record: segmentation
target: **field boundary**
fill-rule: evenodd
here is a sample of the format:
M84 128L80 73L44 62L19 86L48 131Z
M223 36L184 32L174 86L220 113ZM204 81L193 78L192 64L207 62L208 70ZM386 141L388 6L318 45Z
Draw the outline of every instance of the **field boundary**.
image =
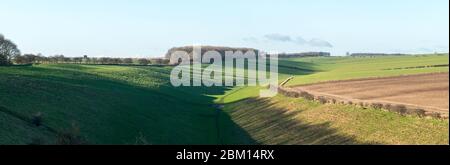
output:
M298 87L306 86L304 85L296 86L298 88L289 87L285 87L282 85L278 87L279 93L287 97L296 98L303 98L308 100L317 101L323 104L331 104L352 105L361 107L365 109L370 108L385 110L403 115L412 115L422 117L428 117L440 119L448 119L449 117L448 109L445 109L427 106L423 106L405 103L394 102L390 101L370 100L365 100L357 99L335 95L331 94L311 91L312 90L300 89ZM385 78L406 77L412 77L412 76L448 73L449 72L439 72L435 73L418 74L410 75L403 75L399 76L389 77L374 78L374 77L369 78L346 80L342 80L322 82L315 84L320 84L340 82L354 81L369 80L377 80ZM293 76L282 82L285 84L294 78Z
M342 80L338 80L322 81L316 83L302 84L289 86L290 88L306 86L314 84L314 85L318 85L330 83L346 82L355 81L359 81L376 80L385 79L398 78L413 77L417 76L441 74L445 73L449 74L449 72L434 72L432 73L426 73L410 74L394 76L375 76L364 78L346 79Z
M438 64L436 65L430 65L420 66L408 67L398 68L394 68L382 69L385 70L399 70L414 69L419 69L428 68L443 67L449 67L449 64Z

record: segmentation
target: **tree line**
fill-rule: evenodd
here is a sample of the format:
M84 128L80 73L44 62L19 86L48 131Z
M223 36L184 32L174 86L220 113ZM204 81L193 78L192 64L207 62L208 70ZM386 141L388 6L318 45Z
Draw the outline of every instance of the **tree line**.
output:
M169 64L169 60L162 58L155 58L151 59L143 58L123 58L101 57L89 57L85 55L81 57L66 57L63 55L45 56L41 54L21 54L16 44L15 44L10 40L6 39L3 35L0 34L0 66L10 65L17 64L21 65L22 64L90 64L113 65L120 65L118 64L127 65L147 65L151 64L156 65L165 65Z
M34 55L36 54L25 54L23 55L19 55L14 58L13 62L17 64L51 64L93 64L112 65L116 65L120 64L127 65L147 65L151 64L158 65L165 65L169 63L169 61L165 59L159 58L150 59L144 58L123 58L101 57L88 57L86 54L82 57L66 57L63 55L56 55L47 57L40 54Z

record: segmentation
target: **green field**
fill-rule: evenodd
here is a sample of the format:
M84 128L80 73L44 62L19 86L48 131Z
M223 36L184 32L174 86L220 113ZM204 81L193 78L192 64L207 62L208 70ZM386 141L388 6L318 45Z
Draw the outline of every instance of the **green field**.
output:
M394 76L410 74L414 74L436 72L448 72L449 55L417 55L415 56L399 56L377 57L369 58L371 57L344 57L322 58L302 58L279 62L285 65L291 65L296 66L303 63L307 63L306 68L314 71L313 73L299 76L297 76L287 84L289 86L314 83L333 80L341 80L361 78ZM440 65L444 65L448 66L444 67L412 68L414 67Z
M66 65L47 65L0 67L0 144L29 144L37 140L45 144L55 144L58 138L65 132L77 132L87 144L93 144L448 144L448 120L425 119L414 117L405 117L387 112L364 110L349 106L323 105L300 99L291 99L280 96L270 99L255 98L258 94L260 87L238 87L234 88L216 87L211 88L201 87L187 87L175 88L170 85L169 78L171 67L138 66ZM288 85L295 85L334 80L435 72L448 72L448 66L438 67L416 68L411 67L448 64L448 55L429 55L427 56L401 56L369 58L336 57L322 58L306 58L284 59L279 62L280 80L296 76ZM43 114L43 126L37 127L30 122L33 115L39 112ZM217 110L215 104L224 104L226 108L222 111Z
M28 144L36 137L47 143L52 144L59 133L71 129L72 122L79 127L80 133L88 143L97 144L134 144L143 140L150 144L217 144L216 113L211 105L214 98L208 97L204 93L218 94L223 93L224 89L218 88L211 89L201 88L173 88L168 84L170 68L164 67L133 67L111 66L63 65L41 65L30 67L0 67L0 104L2 108L0 112L0 144ZM43 123L50 128L34 127L28 121L32 115L39 112L43 113Z
M405 56L396 56L376 57L372 58L368 57L324 57L302 58L296 58L280 59L279 66L279 76L280 82L292 76L295 78L287 83L286 86L292 86L338 80L343 80L359 78L396 76L401 75L441 72L449 72L449 56L448 55L427 55ZM256 97L259 93L256 87L251 87L247 88L236 88L229 92L220 100L224 103L236 101L248 97ZM448 65L444 67L439 67L417 68L409 69L409 67L443 65Z

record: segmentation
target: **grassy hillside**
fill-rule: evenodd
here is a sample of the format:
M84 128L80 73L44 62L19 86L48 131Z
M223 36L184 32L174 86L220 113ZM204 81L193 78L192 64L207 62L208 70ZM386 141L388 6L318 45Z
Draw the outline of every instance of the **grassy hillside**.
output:
M169 78L171 67L151 67L80 65L39 65L35 66L0 67L0 144L29 144L38 141L45 144L54 144L68 132L80 136L87 144L274 144L359 144L363 143L378 144L448 144L448 121L433 120L399 116L394 114L375 111L369 111L347 106L323 106L309 101L289 99L281 96L271 99L257 99L260 87L213 88L199 87L187 87L175 88L170 85ZM421 68L413 67L448 64L448 56L421 56L364 58L339 57L321 58L302 58L284 59L279 63L280 81L292 75L296 77L289 85L295 85L323 81L378 76L384 76L430 72L448 72L448 66ZM33 115L42 113L43 126L33 126ZM225 109L221 111L217 110L215 104L225 104Z
M229 135L223 138L226 143L235 144L247 144L249 135L254 143L263 144L448 144L449 130L449 121L400 116L393 113L342 105L321 105L313 101L288 98L281 96L271 99L257 99L259 87L247 87L245 88L236 88L228 92L218 101L225 104L225 112L229 115L223 117L224 121L232 119L239 128L244 129L246 133L232 131L237 126L224 124L223 135ZM281 59L280 64L280 80L292 76L296 78L287 85L296 85L313 83L325 81L370 77L381 77L408 74L439 72L448 72L448 55L428 55L426 56L393 56L370 58L337 57L321 58L303 58ZM430 67L434 65L444 65L439 67ZM431 66L424 68L421 66Z
M245 130L246 134L233 131L237 126L224 124L222 131L224 143L235 144L247 144L250 140L246 137L250 136L255 144L281 144L285 145L296 144L303 144L307 145L320 144L428 144L449 144L449 125L448 120L427 119L408 116L403 116L388 112L372 109L365 109L353 106L339 105L323 105L319 103L300 99L288 98L281 95L271 99L253 98L226 105L224 110L230 115L223 117L224 121L230 118L241 128Z
M371 77L381 77L423 73L438 72L448 72L449 56L447 55L418 55L414 56L397 56L375 57L372 58L368 57L342 57L320 58L306 58L290 59L279 62L283 65L292 66L299 66L299 64L308 64L306 65L301 65L302 68L313 70L311 74L298 75L291 81L287 84L288 86L306 84L332 80L341 80Z
M427 55L405 56L386 56L370 58L371 57L323 57L301 58L282 58L279 62L279 78L280 82L292 76L295 76L293 80L289 81L285 86L293 86L335 80L345 80L358 78L377 77L383 77L403 75L414 74L440 72L449 72L449 56L448 55ZM256 87L247 87L245 88L235 88L228 92L215 102L223 103L227 103L241 100L250 97L257 97L260 88ZM431 67L435 65L444 65L437 67ZM428 65L430 67L421 68Z
M211 105L214 98L206 96L205 92L212 94L224 93L222 88L207 89L203 88L174 88L168 85L170 68L148 67L96 66L72 65L41 65L30 67L0 67L0 144L27 144L37 139L50 144L54 143L58 134L72 130L72 123L78 127L80 135L90 144L133 144L137 141L152 144L217 144L216 113ZM30 122L32 116L39 112L43 113L43 127L35 127Z

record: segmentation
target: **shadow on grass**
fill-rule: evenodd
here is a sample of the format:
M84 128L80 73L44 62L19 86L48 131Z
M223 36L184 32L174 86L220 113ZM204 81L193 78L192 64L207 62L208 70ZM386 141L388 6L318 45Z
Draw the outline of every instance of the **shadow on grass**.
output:
M157 78L162 82L154 88L128 82L128 78L120 79L90 73L92 66L74 65L51 65L47 67L13 67L17 73L3 74L6 85L15 82L9 89L5 88L5 93L17 95L18 99L10 99L8 105L0 105L21 113L32 113L36 111L41 111L49 115L46 122L57 130L64 129L63 125L69 125L69 122L75 121L79 124L81 133L88 137L88 143L95 144L130 144L137 136L144 135L148 144L291 144L292 140L288 137L295 137L304 132L294 130L310 128L309 125L288 120L291 116L263 106L270 106L269 100L251 99L247 103L254 106L243 106L234 108L228 113L213 107L215 98L210 95L222 95L232 88L224 87L182 87L176 88L171 86L168 75L170 71L159 67L155 69L148 67L130 67L140 69L138 74L130 78L140 78L141 74L158 72L162 76ZM309 74L314 71L290 66L280 68L280 73ZM306 138L303 142L297 140L295 144L309 144L314 138ZM283 129L293 129L288 136L284 137ZM331 134L331 130L323 129L329 131L322 134ZM22 100L30 100L23 105ZM326 126L313 126L318 129ZM338 141L350 141L345 138Z
M222 87L209 88L205 87L183 87L177 88L170 86L168 77L151 77L163 81L157 87L151 88L144 85L134 84L123 80L90 73L88 67L68 65L66 66L36 67L16 67L12 70L1 72L0 83L0 100L2 101L0 105L19 115L8 115L12 118L19 116L29 116L34 113L41 112L45 114L44 123L55 130L63 130L74 121L79 125L81 134L86 137L88 144L133 144L136 138L143 136L148 144L221 144L217 126L218 116L223 113L212 106L216 98L208 95L218 95L223 94L230 88ZM221 122L233 124L231 120L221 120ZM8 144L8 142L0 142L2 144ZM154 71L150 69L148 73ZM23 119L27 121L28 117ZM30 142L21 142L25 144Z
M229 116L222 116L223 121L231 120L235 123L231 125L226 123L223 124L223 134L227 134L225 142L227 144L258 144L281 145L356 145L365 144L359 142L352 137L346 136L338 133L336 129L330 127L330 123L326 122L321 124L314 124L302 121L295 117L303 112L300 110L292 111L281 108L269 99L259 98L251 98L246 100L232 103L226 106L226 110Z

